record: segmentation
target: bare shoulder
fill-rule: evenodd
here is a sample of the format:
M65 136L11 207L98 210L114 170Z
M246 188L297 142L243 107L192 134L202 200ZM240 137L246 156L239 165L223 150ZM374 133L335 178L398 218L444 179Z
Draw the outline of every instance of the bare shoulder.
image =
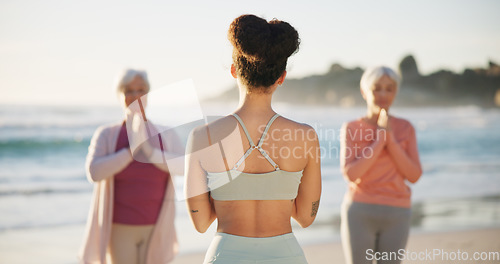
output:
M282 116L275 121L280 128L283 129L288 129L297 133L299 133L303 135L307 135L308 136L303 138L309 141L316 141L318 140L316 131L313 126L309 125L309 124L297 122Z
M106 134L111 133L112 130L121 127L122 123L123 122L116 122L114 123L110 123L102 125L98 127L97 128L94 133L94 137L103 136L108 135Z
M394 127L397 127L402 130L414 130L414 126L411 123L411 122L406 119L400 117L392 116L391 117L392 121L391 122Z
M195 144L203 146L207 146L211 145L215 142L218 141L226 135L231 131L237 128L236 120L230 116L226 116L206 124L198 126L193 129L191 133L191 141Z
M363 126L363 122L361 118L358 119L349 121L343 123L341 127L341 130L345 131L347 129L354 129L361 128Z

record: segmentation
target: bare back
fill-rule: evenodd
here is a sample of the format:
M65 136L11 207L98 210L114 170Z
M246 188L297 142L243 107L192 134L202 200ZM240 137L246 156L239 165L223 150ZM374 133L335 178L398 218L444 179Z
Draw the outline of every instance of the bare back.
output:
M225 117L193 130L187 145L186 188L187 204L193 224L199 232L205 232L214 220L218 218L218 231L246 237L270 237L291 232L290 217L294 218L303 228L309 226L315 219L321 194L321 177L319 143L316 133L312 127L281 117L276 118L272 124L268 123L273 116L273 112L259 115L249 113L238 115L242 125L232 116ZM221 193L224 188L233 196L239 196L239 191L247 194L235 199L223 199L219 196L215 197L216 193ZM289 190L295 189L283 196L273 190L282 191L283 186L293 186ZM233 174L246 175L228 184L224 183L233 180ZM268 126L267 135L260 141L261 136L265 129L267 122ZM216 176L216 183L219 179L223 182L218 185L210 181ZM236 182L240 183L239 188L232 188ZM248 189L245 183L252 183ZM262 195L255 199L254 194ZM265 185L268 180L272 185ZM269 186L278 186L270 189Z
M218 232L250 237L265 237L283 234L291 232L290 219L294 205L294 199L288 200L246 200L220 201L212 199L218 221ZM314 139L316 135L314 130L310 131L309 126L297 123L279 116L272 124L266 134L262 147L272 160L279 166L281 170L293 172L304 170L308 162L308 151L314 146L308 146L307 136ZM209 155L202 155L206 157L200 160L201 167L208 172L221 172L226 171L237 163L251 145L246 136L243 128L234 117L228 116L207 126L207 136L210 140L209 145L219 145L219 148L214 148ZM274 171L275 167L258 151L253 151L236 170L247 173L260 174ZM242 116L249 135L253 142L258 142L265 128L267 120L254 118L246 118ZM233 130L237 133L229 133Z

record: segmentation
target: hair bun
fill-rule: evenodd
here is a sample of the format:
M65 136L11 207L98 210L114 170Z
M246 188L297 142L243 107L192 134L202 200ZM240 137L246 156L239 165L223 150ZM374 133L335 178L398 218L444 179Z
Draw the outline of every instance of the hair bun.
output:
M272 38L269 49L270 53L275 55L277 59L283 58L287 58L298 51L300 40L297 32L289 23L275 19L272 19L269 23Z
M286 22L275 19L268 22L263 19L253 15L242 15L234 20L231 24L228 33L228 38L238 53L244 56L249 62L258 61L262 61L270 63L277 60L285 60L298 50L299 42L298 33L291 25Z
M281 76L286 69L287 61L288 57L297 51L300 41L297 31L288 23L274 19L269 22L254 15L242 15L234 20L229 27L228 38L233 46L233 62L237 71L237 74L244 84L255 90L266 92L268 87L275 83L277 79Z

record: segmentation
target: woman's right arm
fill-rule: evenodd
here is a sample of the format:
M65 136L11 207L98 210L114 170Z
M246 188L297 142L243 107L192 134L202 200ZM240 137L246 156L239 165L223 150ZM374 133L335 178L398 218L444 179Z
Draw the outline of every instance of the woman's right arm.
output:
M373 166L377 158L385 147L385 130L381 130L377 129L377 139L374 140L372 144L366 147L362 148L354 144L353 137L357 134L353 130L356 128L351 128L347 122L341 127L340 156L340 165L343 175L350 181L355 182Z
M111 131L103 127L99 127L94 134L89 145L88 152L86 159L86 171L87 177L90 182L96 182L107 178L123 170L133 159L131 154L128 148L121 149L117 152L111 153L107 153L107 134Z
M208 191L206 173L201 164L201 158L203 155L203 151L208 146L206 129L202 127L193 130L189 137L186 149L185 186L185 194L187 201L188 212L195 228L198 232L203 233L207 230L216 218L216 214L213 202Z

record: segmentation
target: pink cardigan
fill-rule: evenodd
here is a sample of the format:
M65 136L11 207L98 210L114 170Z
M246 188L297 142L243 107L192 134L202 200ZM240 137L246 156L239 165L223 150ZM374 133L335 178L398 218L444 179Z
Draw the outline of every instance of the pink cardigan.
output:
M115 152L117 140L122 122L113 124L99 127L94 134L91 141L86 161L86 173L89 181L94 182L94 190L83 243L79 253L80 264L106 264L106 256L111 234L114 183L113 176L127 166L133 160L128 148ZM174 223L175 214L173 181L170 181L167 185L164 201L155 227L153 231L148 249L146 264L162 264L170 262L178 251L178 246ZM162 133L162 143L170 150L176 149L178 153L182 151L176 137L172 135L164 137ZM168 172L167 164L154 164L161 169Z

